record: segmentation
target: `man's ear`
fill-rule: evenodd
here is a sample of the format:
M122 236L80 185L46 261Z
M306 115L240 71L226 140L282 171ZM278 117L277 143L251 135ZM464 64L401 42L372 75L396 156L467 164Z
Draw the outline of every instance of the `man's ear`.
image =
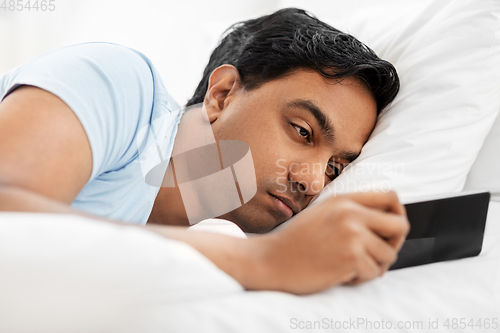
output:
M231 65L226 64L221 66L220 66L213 71L210 77L207 92L204 101L204 105L209 118L210 123L213 123L217 119L228 104L228 98L238 89L240 77L237 69Z

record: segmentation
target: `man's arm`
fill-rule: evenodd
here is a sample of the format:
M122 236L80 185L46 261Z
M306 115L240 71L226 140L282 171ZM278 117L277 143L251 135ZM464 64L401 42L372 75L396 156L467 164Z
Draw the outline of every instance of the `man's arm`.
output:
M44 90L30 86L21 86L5 98L0 104L0 184L11 185L43 195L47 197L67 204L71 204L90 177L92 169L92 152L85 132L77 117L63 101L54 95Z
M182 227L156 226L145 226L150 230L170 238L188 243L247 288L257 290L279 290L301 294L315 292L340 283L365 281L381 275L395 259L408 231L408 224L403 209L394 193L360 193L330 199L303 212L287 228L275 233L244 239L202 232L191 232ZM23 86L12 93L0 104L0 211L22 211L71 213L90 216L69 206L89 179L92 169L92 153L85 132L78 119L69 107L56 96L39 88Z
M244 287L251 290L275 290L301 294L307 294L320 291L337 284L346 283L356 284L381 276L397 258L397 254L410 230L404 209L394 192L367 192L331 197L321 203L302 212L285 228L277 232L244 239L235 238L223 235L211 235L195 232L185 232L182 227L164 227L152 225L151 229L167 237L186 242L203 254L220 268L234 278Z

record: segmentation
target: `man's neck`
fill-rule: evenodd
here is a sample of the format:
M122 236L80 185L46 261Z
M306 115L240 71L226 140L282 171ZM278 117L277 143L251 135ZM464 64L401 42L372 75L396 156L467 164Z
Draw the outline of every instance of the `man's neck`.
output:
M161 187L155 200L152 211L147 222L148 223L168 225L190 226L189 222L180 193L179 187Z
M179 163L174 162L174 158L171 158L170 163L166 169L162 185L155 200L152 211L148 219L148 223L189 226L189 220L177 182L180 180L176 178L176 167L181 168L186 165L185 157L185 153L201 147L206 147L215 144L216 140L206 111L200 106L194 106L182 111L182 117L178 125L178 128L173 147L172 156L177 156L181 159ZM189 163L197 165L202 165L206 162L200 154L197 160L192 160L194 156L190 155ZM188 198L184 198L190 202L199 198ZM213 217L202 215L203 219Z

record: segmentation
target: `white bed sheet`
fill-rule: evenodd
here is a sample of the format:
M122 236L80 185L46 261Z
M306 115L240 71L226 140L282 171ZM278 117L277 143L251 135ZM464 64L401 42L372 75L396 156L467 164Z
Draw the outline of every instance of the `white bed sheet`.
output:
M445 332L500 332L491 327L492 319L500 320L500 203L491 201L482 253L477 257L410 268L388 272L381 278L356 286L337 286L316 295L298 296L277 292L248 292L197 252L184 244L166 239L136 227L126 228L69 215L21 213L0 213L0 332L142 332L329 332ZM461 317L467 324L472 318L475 327L462 330L458 327ZM477 320L490 323L490 328L477 327ZM407 329L397 329L398 322L407 325ZM428 327L430 323L435 324L437 319L438 329ZM447 319L450 326L448 331L444 325ZM308 329L316 323L316 329Z
M277 292L245 292L218 298L178 304L172 304L156 309L150 320L156 327L164 327L173 332L295 332L299 331L310 332L373 332L377 331L412 332L500 332L500 328L493 328L491 324L493 317L500 324L500 202L490 202L482 253L477 257L469 258L391 271L376 280L356 286L340 286L332 288L319 294L303 297ZM474 327L459 328L461 317L467 324L473 318ZM478 327L478 318L483 324L489 321L490 328ZM308 329L307 324L314 325L313 321L320 321L316 329ZM403 325L407 328L398 329L396 325ZM457 318L455 327L453 318ZM346 325L343 329L337 325ZM447 318L449 326L445 326Z

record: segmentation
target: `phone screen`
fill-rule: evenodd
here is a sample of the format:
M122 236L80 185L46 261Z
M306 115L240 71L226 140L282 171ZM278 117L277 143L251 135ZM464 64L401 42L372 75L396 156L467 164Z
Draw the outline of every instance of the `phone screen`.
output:
M398 260L391 266L389 270L467 257L476 256L481 252L485 225L490 196L489 192L485 192L414 203L405 205L410 223L411 229L398 255Z

